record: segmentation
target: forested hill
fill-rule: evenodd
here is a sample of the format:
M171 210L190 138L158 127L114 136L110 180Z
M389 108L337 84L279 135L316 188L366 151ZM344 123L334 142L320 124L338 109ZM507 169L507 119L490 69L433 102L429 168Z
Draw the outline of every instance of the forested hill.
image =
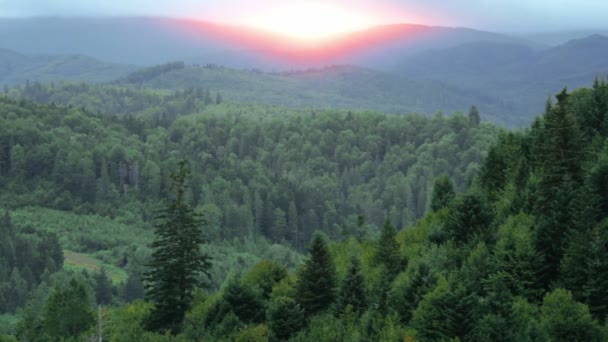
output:
M366 112L288 110L277 107L210 104L200 113L180 117L167 127L157 126L155 118L147 121L135 118L92 115L79 109L50 105L37 105L23 100L17 101L2 97L2 106L0 170L3 204L10 207L32 205L112 216L126 207L137 215L149 216L149 211L164 194L168 174L180 158L189 158L195 171L192 192L194 204L215 212L218 220L212 230L214 238L229 238L245 234L264 235L275 241L283 241L296 246L306 244L313 230L320 228L335 237L351 236L350 225L358 215L364 215L371 226L379 228L387 215L400 227L411 223L428 209L430 184L436 176L448 174L461 189L475 174L487 148L495 139L499 129L462 115L447 118L440 115L430 118L415 115L395 116Z
M508 126L519 126L530 121L529 115L518 113L513 105L476 91L464 91L452 86L448 87L438 82L418 81L373 70L349 66L333 66L324 68L280 73L267 73L251 70L238 70L217 66L187 66L181 62L174 62L140 70L112 82L104 84L67 83L45 84L31 82L27 85L7 90L11 97L28 99L41 103L52 103L77 106L96 113L125 114L135 116L161 114L163 110L171 116L195 112L201 109L200 103L219 102L223 101L232 103L277 105L290 108L322 110L328 108L371 110L394 114L418 113L430 116L438 112L449 114L466 111L474 104L480 108L483 120ZM163 106L168 102L173 102L168 106Z
M0 207L5 214L0 226L4 231L0 264L11 272L0 272L0 325L13 332L27 300L33 295L36 305L43 305L53 283L62 283L70 273L86 270L92 275L86 281L94 291L106 291L97 301L105 304L133 300L142 296L141 280L150 251L152 217L167 195L170 173L182 158L189 159L193 170L190 196L196 208L203 211L207 221L205 236L212 242L206 250L216 258L210 289L218 289L230 275L242 274L263 257L295 268L315 229L337 240L375 237L387 216L401 228L411 224L429 208L431 184L439 175L449 175L461 190L473 178L490 145L495 142L499 129L479 121L477 114L425 117L416 115L394 116L371 112L292 110L278 107L201 103L198 113L160 122L154 116L92 114L75 106L44 105L0 96ZM132 103L122 104L132 109L149 99L135 96ZM107 287L114 288L114 295L107 296ZM170 101L158 105L171 107Z
M456 86L447 86L439 81L416 80L396 74L348 65L334 66L289 72L271 73L252 70L238 70L215 65L193 65L174 67L177 62L141 70L116 82L123 86L133 86L157 89L182 90L186 88L204 87L219 92L227 101L248 104L267 104L284 106L294 108L331 108L375 110L386 113L401 114L414 113L432 115L440 111L447 114L466 111L474 104L480 108L484 120L508 126L521 126L529 123L531 112L541 113L542 106L536 109L530 108L520 112L515 102L508 102L498 97L488 96L483 90L464 90Z
M97 338L100 316L104 338L113 341L276 341L329 341L379 340L396 341L606 341L608 335L608 84L597 79L592 88L561 92L529 129L509 133L480 122L476 112L450 117L392 116L370 112L298 111L263 106L209 105L200 113L178 117L168 128L126 118L92 115L75 108L37 104L0 97L0 181L2 206L8 210L0 221L0 306L0 331L29 341ZM213 281L181 297L157 291L142 302L142 273L149 288L164 281L162 273L149 262L168 235L157 235L153 245L149 219L156 213L172 213L171 205L163 206L160 201L176 190L181 201L189 201L205 215L204 233L211 240L200 250L212 258ZM182 158L190 160L192 178L185 194L168 186L168 172L185 167ZM163 304L171 323L154 320ZM285 245L301 250L309 246L304 262ZM96 317L93 312L94 302L105 306ZM171 223L176 218L167 214L159 219ZM184 306L167 306L166 302L180 301ZM321 230L308 245L313 230ZM269 245L267 238L283 245Z
M123 76L136 70L135 66L117 64L101 61L91 57L80 55L38 55L26 54L6 49L0 46L0 85L7 86L22 85L29 81L51 82L60 80L69 81L107 82Z

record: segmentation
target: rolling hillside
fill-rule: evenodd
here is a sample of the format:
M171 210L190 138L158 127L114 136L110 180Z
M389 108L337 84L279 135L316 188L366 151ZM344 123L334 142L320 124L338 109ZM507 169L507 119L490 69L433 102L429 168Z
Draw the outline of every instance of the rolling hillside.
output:
M73 81L104 82L120 77L137 69L132 66L109 63L103 62L93 58L80 55L60 55L56 56L46 55L28 55L5 49L0 49L0 85L15 85L22 84L29 81L53 82L62 80Z

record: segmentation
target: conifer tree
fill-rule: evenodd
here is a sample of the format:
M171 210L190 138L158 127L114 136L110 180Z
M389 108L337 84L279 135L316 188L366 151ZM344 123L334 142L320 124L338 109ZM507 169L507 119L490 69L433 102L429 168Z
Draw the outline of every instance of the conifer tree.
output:
M88 295L84 285L73 278L66 286L56 285L50 295L43 310L43 330L50 339L57 341L69 337L76 337L88 329L94 322L94 315L89 303Z
M337 283L335 267L331 256L323 238L318 232L313 238L309 251L309 256L300 270L296 287L296 300L305 311L305 315L309 317L330 307L335 300Z
M479 125L481 121L479 111L475 105L473 105L470 109L468 114L470 126L473 127L479 127Z
M155 231L156 239L152 244L153 252L148 271L145 275L146 298L154 303L154 307L148 319L148 327L152 330L168 330L172 332L178 332L186 312L189 308L193 296L193 292L201 283L200 278L201 272L208 275L211 265L209 256L201 252L200 246L205 242L201 228L204 222L200 214L195 213L187 197L188 192L186 183L189 175L188 163L184 160L179 163L178 171L171 174L172 182L172 197L166 207L158 212L156 218L158 222Z
M455 194L454 188L453 184L448 176L442 176L437 179L434 184L432 197L431 204L431 210L436 211L448 206Z
M273 299L270 303L266 313L266 320L270 329L275 337L280 340L287 340L301 329L304 327L304 311L296 301L288 297L281 296Z
M541 143L536 160L540 170L540 178L534 208L534 213L537 219L535 234L535 245L544 258L545 268L542 275L546 287L558 277L561 258L568 247L566 237L576 225L577 220L573 206L578 190L583 185L585 174L583 167L585 159L585 150L580 130L576 118L569 107L569 95L565 89L557 96L558 102L556 106L547 109L544 118L544 126Z
M411 319L413 310L415 310L423 298L435 285L437 280L436 276L425 262L419 262L413 266L409 266L407 271L397 279L391 293L392 300L391 304L400 317L403 323L408 323Z
M454 240L457 244L465 244L475 237L483 239L487 238L489 234L488 229L493 219L493 215L491 210L487 205L483 198L479 195L474 193L469 193L456 198L451 208L450 214L445 225L445 230L450 238Z
M601 328L597 322L593 320L586 305L574 301L570 292L563 289L556 289L544 297L543 304L541 308L540 325L542 330L546 336L545 340L550 341L605 341Z
M355 312L362 313L367 307L367 300L365 292L365 284L363 276L361 272L361 265L359 259L355 257L352 257L347 272L346 276L341 285L336 304L336 312L339 314L344 312L349 304Z
M105 268L101 268L99 272L95 274L94 278L95 282L95 297L97 304L104 305L110 304L112 301L112 285L111 281L106 272Z
M233 279L226 287L223 298L227 303L232 311L238 318L241 321L245 323L259 323L262 321L264 313L264 304L259 294L254 291L251 287L245 286L237 279Z
M392 280L405 268L405 260L401 253L399 244L396 240L396 231L390 220L388 218L384 224L380 239L377 243L375 253L376 262L384 267L391 280Z

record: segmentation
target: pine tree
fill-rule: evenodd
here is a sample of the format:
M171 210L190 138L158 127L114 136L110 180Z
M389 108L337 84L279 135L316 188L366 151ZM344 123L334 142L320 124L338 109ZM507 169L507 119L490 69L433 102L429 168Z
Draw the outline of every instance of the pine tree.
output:
M431 204L431 211L437 211L445 207L447 207L455 195L454 186L449 177L447 176L442 176L437 179L434 184L432 197Z
M403 323L408 323L412 316L413 311L415 310L422 299L433 287L436 284L437 278L426 263L419 261L416 265L408 267L407 271L395 281L395 285L391 292L391 304L400 317Z
M396 240L396 231L390 220L386 219L381 235L381 236L375 248L375 260L377 264L384 266L391 281L405 268L405 258L401 255L399 243Z
M597 322L593 320L586 305L574 301L570 292L562 289L557 289L544 297L541 313L540 324L541 328L546 335L546 340L551 341L603 341L601 328Z
M282 241L286 237L287 233L287 221L285 213L282 209L276 208L273 212L272 233L271 238L276 241Z
M66 286L56 285L50 295L43 310L43 331L53 340L60 340L67 337L76 337L93 325L94 321L94 314L90 306L87 292L84 285L73 278Z
M129 303L135 300L143 298L145 294L145 290L144 285L140 278L133 274L129 274L126 282L122 290L122 296L125 301Z
M251 287L245 286L237 279L233 279L227 286L224 292L223 298L230 307L233 313L237 316L239 320L245 323L259 323L262 321L264 312L264 304L259 294L254 291Z
M173 195L166 207L158 212L156 218L158 222L155 231L156 239L152 244L153 251L149 269L144 278L146 290L146 298L154 302L154 308L148 318L148 328L152 330L168 330L172 332L179 332L185 313L189 308L193 295L193 291L201 285L200 276L202 272L208 276L211 265L209 256L201 252L200 247L205 242L201 228L204 222L200 214L195 213L187 198L188 193L186 183L189 173L188 162L181 161L177 172L171 174Z
M367 307L367 299L365 293L365 284L363 276L361 272L361 265L359 259L352 257L350 263L346 276L341 285L336 302L336 312L339 314L344 312L349 304L355 312L362 313Z
M608 223L604 222L590 231L578 236L574 236L563 258L560 266L561 276L561 282L567 289L571 291L575 299L587 304L591 312L596 318L603 319L608 317Z
M493 215L491 210L487 205L483 198L479 195L474 193L469 193L456 198L451 208L450 214L445 225L445 230L449 237L454 240L457 244L465 244L474 238L480 238L485 241L490 235L488 230L493 219Z
M539 281L539 274L542 269L543 258L535 248L532 233L534 222L532 218L524 214L520 214L510 218L499 229L499 237L494 249L493 259L496 267L496 274L492 275L493 278L500 278L513 296L522 296L530 301L540 301L542 298L542 282Z
M106 272L105 268L101 268L101 270L95 274L94 278L95 286L94 285L96 303L100 305L109 305L112 301L112 285L111 281Z
M304 311L296 301L290 298L281 296L273 299L270 303L266 313L266 320L270 329L275 337L279 340L287 340L304 327L305 320L304 317Z
M309 317L330 307L335 300L337 283L335 267L333 261L322 236L318 232L313 238L309 251L309 256L300 270L296 287L296 300L304 310L307 317Z
M474 105L470 108L468 116L469 120L469 123L471 127L479 127L481 121L479 112L476 106Z

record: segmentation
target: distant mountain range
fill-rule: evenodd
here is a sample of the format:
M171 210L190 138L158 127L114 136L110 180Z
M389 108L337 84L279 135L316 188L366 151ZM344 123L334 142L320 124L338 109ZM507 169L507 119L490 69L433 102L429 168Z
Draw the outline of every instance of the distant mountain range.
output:
M519 43L539 46L522 39L499 34L463 28L453 28L403 24L380 26L346 35L324 42L297 42L285 36L245 28L214 24L207 22L166 18L6 18L0 20L0 47L29 53L44 54L80 54L115 63L145 65L159 64L172 60L183 60L187 62L206 64L210 63L239 68L258 68L268 70L282 70L292 68L318 67L333 64L351 64L366 67L385 69L396 64L402 58L425 50L447 48L471 42L483 41Z
M10 50L0 48L0 85L13 85L22 84L29 80L34 81L49 82L61 80L74 81L103 82L110 81L120 77L137 69L133 66L103 62L90 57L79 55L27 55Z
M529 39L463 28L436 27L406 24L382 26L344 36L330 42L302 44L278 35L209 23L163 18L24 18L20 19L0 19L0 48L12 50L0 50L0 84L12 85L32 81L80 80L95 82L107 82L120 79L123 85L171 89L202 87L221 92L227 100L248 103L265 103L297 107L371 109L394 113L418 112L428 114L442 112L466 111L473 103L480 108L485 119L511 126L527 125L543 108L543 99L566 86L570 88L589 85L596 75L608 75L608 37L595 34L554 46L546 45L547 39ZM186 62L186 67L158 73L139 82L129 82L125 75L147 66L178 60Z
M523 45L492 43L487 42L466 44L447 49L428 51L406 59L394 72L418 80L432 80L463 89L480 91L493 98L498 98L508 103L512 103L517 112L528 118L533 114L541 110L544 102L542 99L556 93L565 87L574 88L590 85L596 76L604 77L608 75L608 36L593 35L582 39L573 40L561 45L541 50L535 50Z

